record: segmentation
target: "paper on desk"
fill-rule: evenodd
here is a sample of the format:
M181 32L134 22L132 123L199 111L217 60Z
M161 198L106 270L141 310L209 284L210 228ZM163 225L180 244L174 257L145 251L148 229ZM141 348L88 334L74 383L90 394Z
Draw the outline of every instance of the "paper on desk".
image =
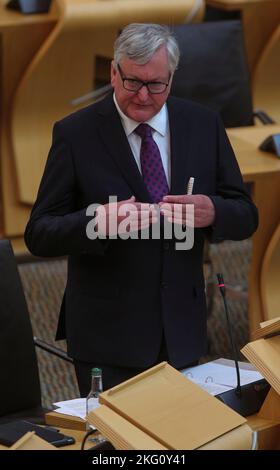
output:
M236 372L235 367L228 366L214 362L210 362L198 366L186 369L182 372L186 377L193 381L204 383L216 384L232 388L236 387L237 383ZM259 380L263 378L261 374L257 371L244 369L240 368L240 377L241 385L243 385Z
M230 387L214 383L210 382L201 382L196 380L192 378L189 379L194 383L195 383L210 394L214 396L232 389L232 387Z
M58 407L55 411L56 413L67 414L65 415L75 416L81 418L85 420L86 418L86 399L84 398L77 398L79 399L75 399L64 401L60 401L53 404ZM97 398L92 400L95 402L94 405L93 409L97 409L100 405L98 399L99 398Z

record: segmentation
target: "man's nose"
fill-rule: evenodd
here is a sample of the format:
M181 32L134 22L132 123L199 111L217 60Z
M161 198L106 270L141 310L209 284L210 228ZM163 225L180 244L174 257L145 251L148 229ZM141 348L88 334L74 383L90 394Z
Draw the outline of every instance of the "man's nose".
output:
M149 94L148 89L146 85L143 85L139 91L138 92L138 98L142 100L142 101L146 101L146 98L147 100Z

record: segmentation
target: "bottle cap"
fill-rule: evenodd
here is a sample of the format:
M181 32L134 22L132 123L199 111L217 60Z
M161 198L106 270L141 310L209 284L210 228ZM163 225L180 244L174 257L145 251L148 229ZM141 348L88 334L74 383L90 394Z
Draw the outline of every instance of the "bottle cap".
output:
M92 368L91 371L92 376L102 375L100 374L102 374L102 370L99 368Z

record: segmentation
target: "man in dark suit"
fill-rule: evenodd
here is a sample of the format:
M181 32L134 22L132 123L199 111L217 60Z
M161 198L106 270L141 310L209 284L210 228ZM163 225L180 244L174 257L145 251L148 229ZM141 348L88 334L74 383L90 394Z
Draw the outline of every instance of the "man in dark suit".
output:
M168 360L176 369L195 363L206 351L207 344L206 325L206 305L202 265L204 240L206 236L214 242L227 239L240 240L249 237L257 228L257 211L244 187L237 163L221 122L216 113L191 102L168 97L173 75L179 61L179 53L177 43L168 29L158 25L131 24L124 29L115 44L115 53L111 71L111 78L114 94L97 103L77 112L55 124L52 145L39 191L25 234L26 243L31 252L40 256L68 256L68 279L60 317L57 338L67 338L68 352L74 359L81 394L86 395L90 386L90 368L97 366L102 367L104 388L110 387L164 360ZM160 220L161 230L167 220L176 226L184 226L189 223L185 208L194 207L194 244L190 250L178 250L175 238L165 240L162 229L160 239L123 237L125 230L121 230L123 219L118 210L128 202L132 208L130 215L130 229L133 234L148 227L148 232ZM88 237L91 218L87 214L87 209L93 202L96 206L94 222L96 236ZM194 178L193 195L185 195L190 177ZM118 203L109 202L109 196L117 196ZM153 203L161 208L159 216ZM182 210L183 215L178 218L178 208ZM108 227L108 218L115 222Z

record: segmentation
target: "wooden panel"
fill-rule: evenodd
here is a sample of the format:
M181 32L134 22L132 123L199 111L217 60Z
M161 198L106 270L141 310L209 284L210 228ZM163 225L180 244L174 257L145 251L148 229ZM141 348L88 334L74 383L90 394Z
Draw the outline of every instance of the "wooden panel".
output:
M235 10L244 8L244 6L249 5L256 5L261 3L264 1L268 1L266 0L206 0L206 3L212 6L223 9L229 11Z
M22 234L31 208L20 205L18 201L18 192L17 181L11 146L9 121L11 101L16 88L24 71L45 39L52 29L55 24L54 13L50 13L45 15L28 15L28 17L17 12L4 9L4 2L0 0L0 38L1 44L0 69L1 77L0 102L1 100L0 117L1 124L0 135L1 195L1 230L2 236L5 235L13 236L18 234Z
M260 4L250 5L247 8L243 10L242 16L244 28L245 42L247 50L248 62L252 75L254 78L255 69L261 54L265 46L269 40L273 32L278 25L280 20L280 4L279 0L263 0Z
M265 288L261 289L261 275L264 256L271 239L279 223L280 217L280 161L275 155L259 151L257 148L264 138L273 133L280 132L280 126L269 126L258 127L247 127L236 129L229 129L228 133L237 157L239 165L245 181L253 183L253 198L259 212L259 228L253 237L252 256L250 267L249 280L249 322L251 331L255 330L259 325L260 322L269 318L271 314L264 306L266 302L264 295ZM269 286L270 280L270 276L263 279L264 285Z
M192 382L166 363L161 363L134 377L102 393L99 398L100 403L104 404L169 449L196 449L245 423L246 419L239 415ZM207 420L202 424L203 417L207 414ZM95 414L94 410L89 417Z
M280 24L273 33L262 54L258 62L253 79L253 100L255 108L260 108L266 111L276 122L280 123Z
M280 315L280 288L279 290L280 282L280 223L276 229L269 243L264 256L261 272L261 292L263 303L263 314L265 319L275 318Z
M273 32L279 23L280 19L280 4L279 0L206 0L206 4L215 8L227 11L240 11L243 24L249 69L252 75L253 75L256 64L265 45Z

